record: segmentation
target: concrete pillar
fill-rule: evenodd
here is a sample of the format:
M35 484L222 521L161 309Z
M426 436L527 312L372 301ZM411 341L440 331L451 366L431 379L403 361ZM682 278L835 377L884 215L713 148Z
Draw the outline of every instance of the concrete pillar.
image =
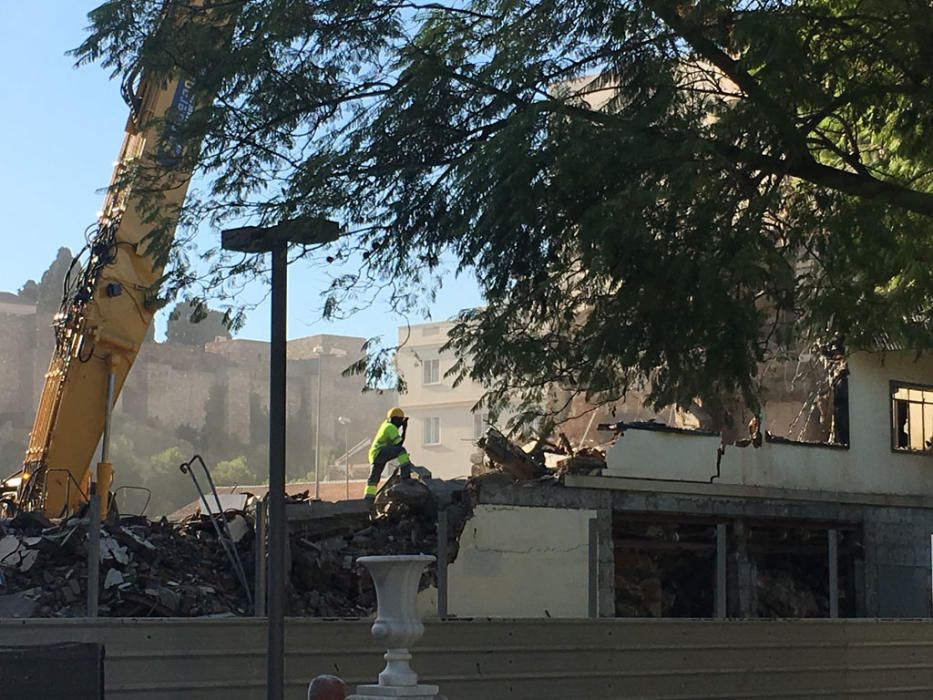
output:
M714 614L716 618L725 618L727 614L727 591L728 587L727 578L727 559L728 553L727 526L724 522L716 525L716 566L714 588L715 595Z
M599 586L597 611L600 617L615 617L615 555L613 537L613 512L611 508L602 508L597 511L598 575ZM606 492L607 500L611 499L611 494Z
M588 617L593 618L598 617L599 603L599 536L597 519L593 518L588 521Z
M747 528L744 520L738 519L734 523L735 551L733 556L735 575L735 594L733 613L740 617L757 617L757 598L755 588L755 584L757 576L756 567L749 557L747 549Z
M838 570L838 532L835 528L827 530L828 538L828 570L829 602L829 618L839 618L839 593Z

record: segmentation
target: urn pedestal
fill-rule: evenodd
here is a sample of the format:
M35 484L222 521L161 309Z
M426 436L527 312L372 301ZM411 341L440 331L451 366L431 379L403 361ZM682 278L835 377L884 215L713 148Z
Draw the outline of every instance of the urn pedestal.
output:
M378 677L378 684L358 686L357 693L347 700L367 700L379 698L406 698L410 700L434 700L439 690L438 686L419 684L417 675L410 665L412 656L409 650L424 633L424 627L417 610L418 585L425 566L434 561L436 557L428 555L401 555L397 556L370 556L358 558L358 562L366 566L374 581L378 604L377 617L371 629L374 640L387 649L385 655L386 665Z

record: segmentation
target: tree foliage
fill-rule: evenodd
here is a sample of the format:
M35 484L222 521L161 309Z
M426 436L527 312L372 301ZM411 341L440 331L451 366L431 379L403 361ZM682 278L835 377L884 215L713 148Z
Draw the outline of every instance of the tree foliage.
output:
M218 462L213 473L213 478L216 485L221 485L234 486L244 484L252 484L257 483L256 475L250 468L245 457L241 455L233 459Z
M910 347L930 346L933 143L931 84L933 21L927 0L460 0L442 3L371 0L240 0L198 10L177 0L170 7L223 18L230 40L216 41L215 22L177 21L177 13L161 13L161 0L110 0L91 14L91 36L75 51L80 62L99 61L119 75L143 65L156 72L173 63L216 99L198 111L183 134L200 142L199 165L212 184L186 205L192 220L246 218L265 223L302 215L338 217L349 229L329 258L357 263L360 271L336 278L326 307L331 314L366 285L387 285L398 308L416 306L435 291L443 260L453 257L460 273L476 275L488 304L464 313L450 343L459 356L473 358L455 371L491 386L490 406L519 396L538 404L555 383L581 388L595 401L612 401L635 385L648 383L650 402L660 405L734 392L755 403L759 367L790 336L810 341L841 337L852 347L871 347L879 337ZM217 255L205 286L221 290L234 273L256 273L248 262ZM180 258L174 272L185 284L195 281ZM373 378L385 369L378 361L368 367Z

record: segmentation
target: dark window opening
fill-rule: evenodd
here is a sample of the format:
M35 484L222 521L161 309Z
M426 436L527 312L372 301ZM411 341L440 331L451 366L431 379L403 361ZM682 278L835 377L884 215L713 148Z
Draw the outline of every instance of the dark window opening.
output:
M614 526L615 572L615 605L617 617L712 617L714 609L714 586L716 566L716 524L684 520L636 520L617 516Z
M734 612L761 618L811 618L828 617L830 612L830 591L828 531L825 527L814 527L764 523L751 525L747 530L747 538L733 540L739 554L738 559L747 563L751 588L748 595L748 610ZM842 529L838 531L837 570L839 617L855 617L857 613L855 573L857 563L862 557L861 537L856 529Z
M850 436L848 388L848 370L843 370L836 378L833 383L833 426L831 442L844 445L849 445Z
M826 618L834 611L839 617L856 617L864 607L863 573L864 559L861 529L854 524L775 520L749 521L742 519L639 514L616 512L613 527L615 567L615 616L620 617L712 617L716 615L717 562L717 523L727 527L720 572L725 587L724 614L731 617L762 618ZM830 574L831 561L835 562L835 573ZM830 546L830 528L835 532Z

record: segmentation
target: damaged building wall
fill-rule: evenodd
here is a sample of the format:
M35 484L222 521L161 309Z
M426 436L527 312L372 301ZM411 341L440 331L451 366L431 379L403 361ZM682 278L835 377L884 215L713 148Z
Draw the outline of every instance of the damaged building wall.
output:
M449 613L461 617L587 617L588 591L589 521L596 517L596 511L540 507L533 508L495 505L478 505L461 535L458 558L449 568Z
M932 453L897 453L892 450L892 432L890 382L897 381L914 384L933 384L933 357L916 358L913 353L857 353L849 359L849 400L850 442L848 447L765 440L760 448L727 446L721 461L721 474L714 480L719 483L834 492L921 495L929 493ZM709 482L716 473L718 437L707 433L657 430L627 430L608 452L606 476Z
M607 468L604 473L608 477L728 484L828 491L855 490L850 479L854 469L851 450L805 443L763 442L761 448L726 446L717 474L718 451L721 443L718 434L670 429L649 429L629 428L607 452Z
M680 479L703 482L708 482L716 470L716 458L720 440L718 435L709 433L676 429L662 430L645 430L631 429L624 432L612 447L607 451L605 476L650 479Z
M497 537L517 549L512 532L534 532L525 514L566 509L572 514L594 506L598 525L599 616L668 614L709 617L715 585L709 563L711 533L701 536L702 528L723 524L727 531L728 615L737 617L826 616L828 580L813 586L814 569L822 569L828 528L836 529L839 539L839 611L844 617L931 617L931 537L933 533L933 498L865 496L844 503L815 493L810 500L781 498L783 492L762 490L750 497L739 487L731 487L734 493L724 495L718 485L687 485L697 493L661 493L655 483L639 483L610 478L567 476L568 488L480 485L476 494L477 510L494 506L515 515ZM700 565L694 584L701 590L690 605L682 591L675 599L670 596L685 577L669 582L663 570L668 563L642 560L647 549L666 555L681 550ZM565 576L567 592L581 596L579 609L585 612L586 561L578 561L576 571L548 574ZM520 570L514 581L496 587L488 596L519 597L528 579ZM640 533L618 527L622 520L646 525ZM636 537L655 540L659 545L646 548L633 541ZM587 540L582 526L577 535L580 552ZM695 536L684 536L683 524L695 528ZM811 590L816 596L815 606L806 602ZM470 537L471 520L460 543ZM564 592L552 594L555 606ZM682 562L674 557L670 564L678 568ZM531 542L545 542L545 533ZM668 532L663 523L674 525ZM661 571L650 570L659 563Z

